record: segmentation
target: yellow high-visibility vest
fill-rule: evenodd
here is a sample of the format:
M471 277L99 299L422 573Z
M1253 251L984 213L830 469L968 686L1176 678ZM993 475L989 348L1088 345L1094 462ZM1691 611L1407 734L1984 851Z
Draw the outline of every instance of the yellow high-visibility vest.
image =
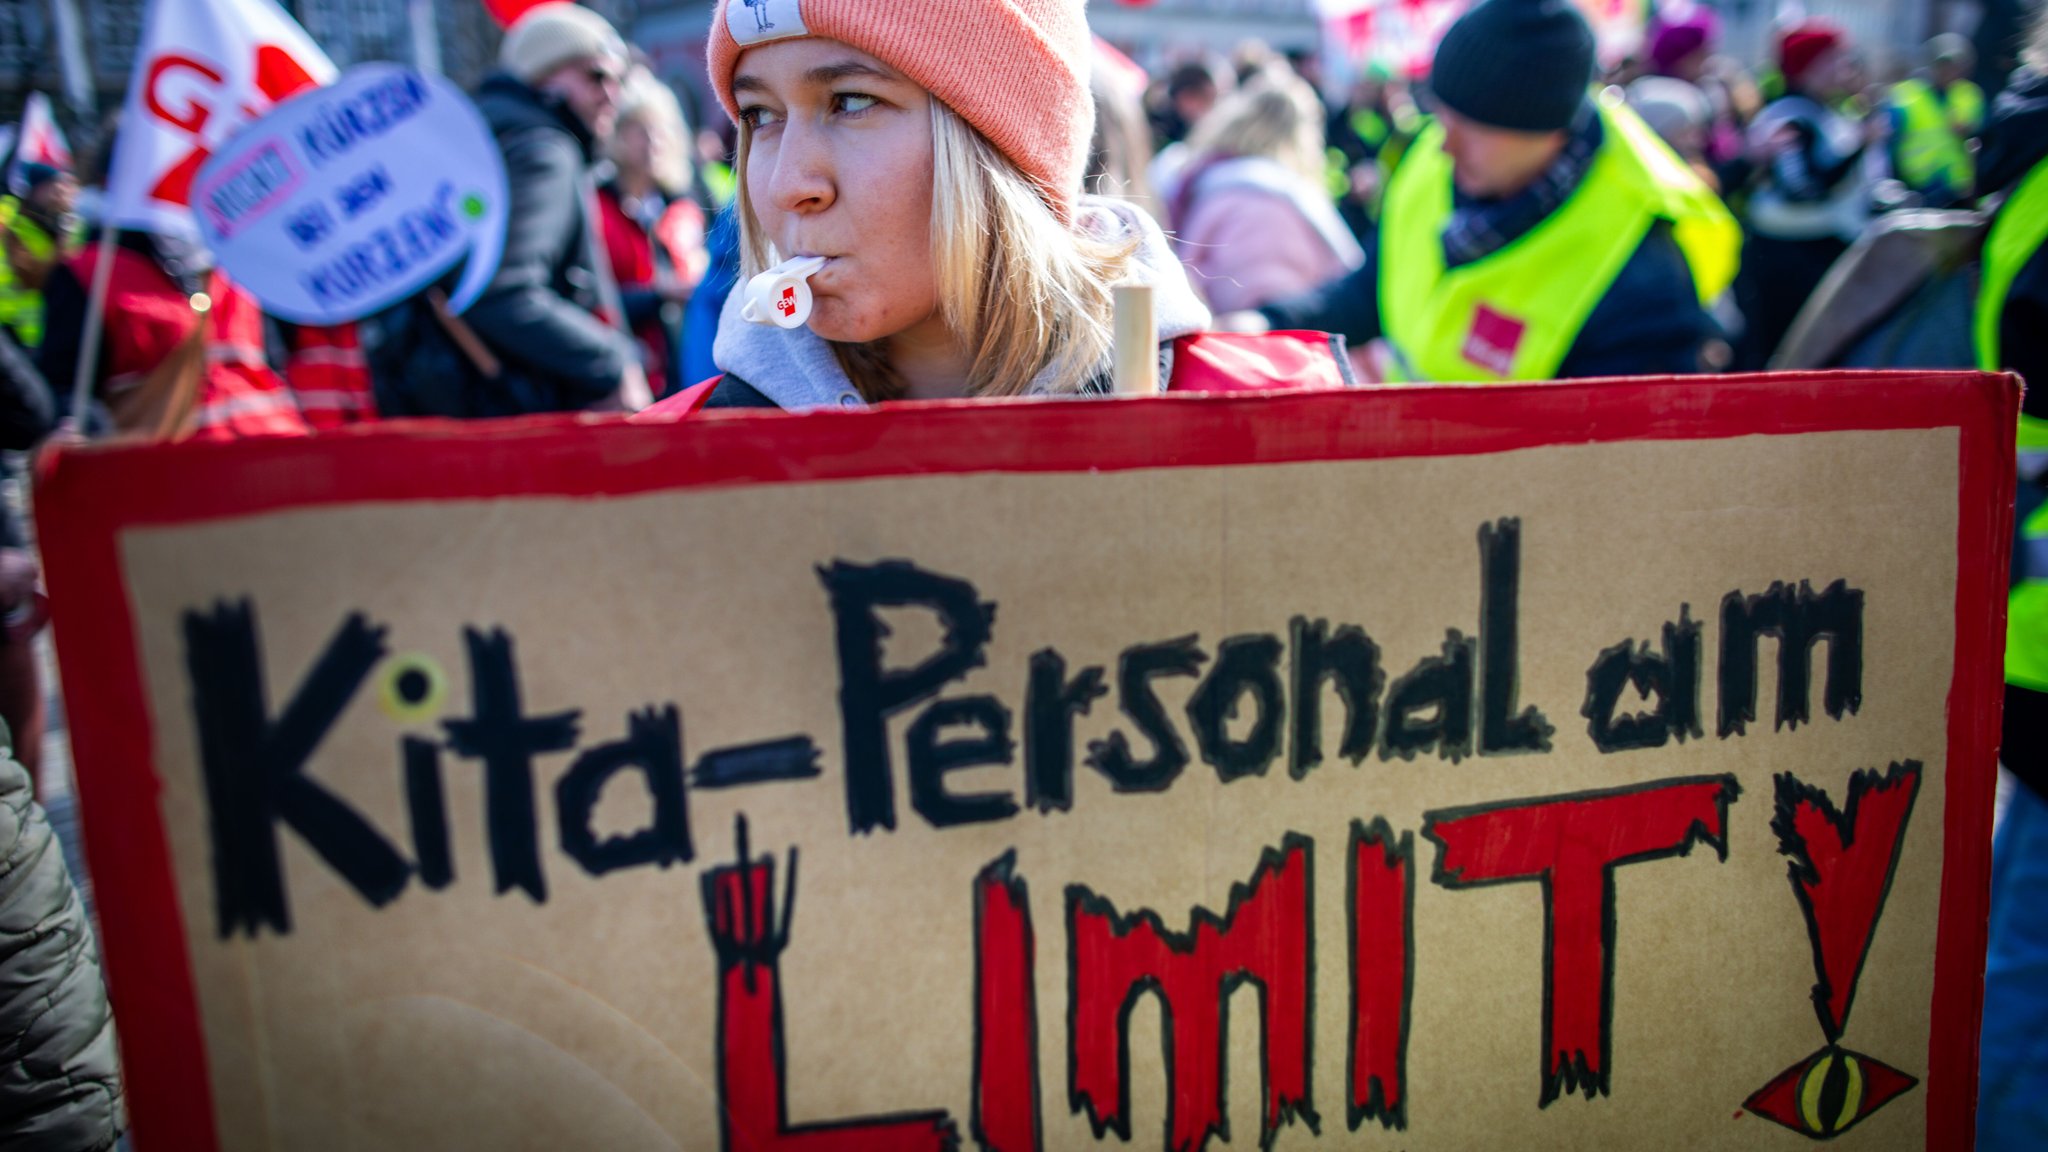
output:
M1985 371L1999 371L2005 366L2000 347L2000 323L2010 288L2019 273L2048 240L2048 161L2039 162L2019 183L1997 213L1983 247L1975 332L1978 366ZM2016 561L2021 578L2010 591L2005 665L2007 683L2048 693L2048 505L2032 512L2020 526ZM2048 420L2020 414L2017 448L2022 476L2038 476L2048 465Z
M1598 103L1605 136L1584 178L1564 203L1536 228L1478 261L1447 269L1440 238L1452 212L1452 161L1441 151L1442 128L1434 124L1415 142L1394 174L1383 203L1379 279L1382 330L1394 354L1394 374L1409 380L1456 381L1542 380L1554 376L1594 308L1657 220L1669 221L1703 303L1719 296L1734 279L1741 245L1740 227L1716 195L1630 108L1605 97Z
M1983 128L1984 100L1980 89L1968 81L1956 81L1944 95L1923 80L1912 77L1893 86L1891 102L1901 115L1901 137L1896 149L1899 179L1912 189L1921 190L1944 186L1967 195L1974 182L1974 163L1966 142Z
M44 307L42 293L19 282L8 262L0 257L0 325L11 330L22 345L32 349L40 345L44 327ZM10 233L15 241L37 257L47 259L55 253L55 241L38 226L20 215L20 200L10 196L0 201L0 229Z

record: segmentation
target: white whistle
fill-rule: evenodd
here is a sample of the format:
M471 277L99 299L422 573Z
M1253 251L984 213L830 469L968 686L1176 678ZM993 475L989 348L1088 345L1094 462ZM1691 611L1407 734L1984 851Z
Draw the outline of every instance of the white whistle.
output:
M792 329L799 327L807 322L814 301L807 280L827 263L827 258L819 256L793 258L779 263L750 279L746 287L741 316L746 321Z

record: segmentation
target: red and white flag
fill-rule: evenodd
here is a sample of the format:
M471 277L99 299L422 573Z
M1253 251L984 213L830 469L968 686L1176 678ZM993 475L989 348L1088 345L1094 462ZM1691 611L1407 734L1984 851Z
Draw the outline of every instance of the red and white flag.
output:
M26 102L19 132L15 158L15 164L36 163L67 171L74 170L74 159L68 142L56 123L49 98L41 92L32 92Z
M105 218L117 227L190 234L197 231L188 206L192 179L215 149L275 104L300 91L333 82L338 70L304 30L272 0L150 0L145 28L120 121L119 136L107 190Z
M1429 72L1437 46L1450 24L1471 7L1475 0L1313 0L1328 39L1345 59L1357 64L1377 63L1396 74L1420 78ZM1650 0L1573 0L1594 30L1602 63L1611 64L1642 48Z

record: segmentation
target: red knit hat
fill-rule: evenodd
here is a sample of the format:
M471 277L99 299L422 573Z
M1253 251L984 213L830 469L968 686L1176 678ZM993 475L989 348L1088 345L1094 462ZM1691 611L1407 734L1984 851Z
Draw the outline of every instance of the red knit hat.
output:
M1779 48L1780 68L1788 87L1801 86L1807 72L1820 57L1841 45L1845 34L1839 26L1824 20L1808 20L1790 27L1781 35Z
M748 47L777 40L809 36L837 40L873 56L897 70L948 106L1039 186L1041 195L1063 220L1070 218L1084 175L1095 114L1088 84L1092 44L1081 0L948 0L944 3L907 3L902 0L717 0L706 50L711 87L731 117L739 116L732 86L737 59Z

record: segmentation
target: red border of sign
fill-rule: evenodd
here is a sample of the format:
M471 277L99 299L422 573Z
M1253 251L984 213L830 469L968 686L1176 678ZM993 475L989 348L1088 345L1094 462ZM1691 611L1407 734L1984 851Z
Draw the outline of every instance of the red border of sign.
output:
M36 500L78 772L88 862L95 877L111 993L120 1025L133 1127L146 1148L217 1149L215 1118L195 994L162 825L131 608L117 561L117 533L126 528L220 519L321 504L537 496L592 498L659 490L913 474L1082 471L1476 454L1558 444L1707 439L1833 431L1957 427L1961 443L1955 667L1951 684L1945 846L1927 1082L1927 1149L1971 1152L1989 893L1989 844L2015 472L2016 377L1983 374L1885 372L1653 379L1374 391L1175 396L1113 402L975 402L891 406L864 412L699 414L679 423L560 417L503 422L489 428L433 421L375 426L305 440L192 443L143 450L94 447L61 451L42 475Z

